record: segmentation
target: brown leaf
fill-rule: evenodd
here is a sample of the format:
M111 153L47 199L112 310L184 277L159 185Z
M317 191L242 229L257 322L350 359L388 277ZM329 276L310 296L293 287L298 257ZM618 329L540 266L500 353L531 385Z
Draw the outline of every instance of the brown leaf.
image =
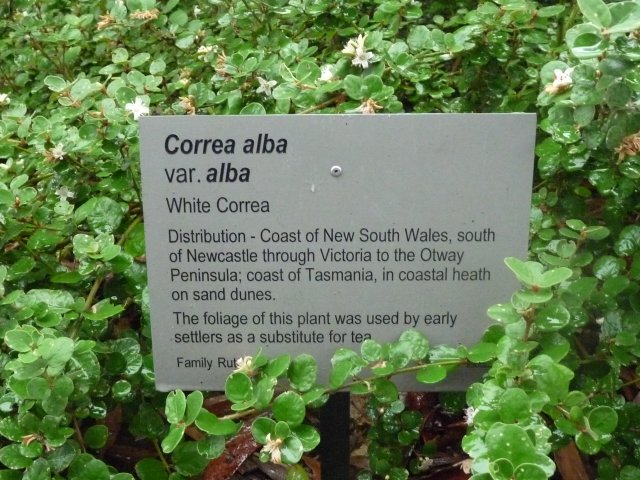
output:
M321 480L321 464L317 459L312 457L308 455L303 455L302 459L307 467L311 472L310 480Z
M589 480L593 477L589 475L581 456L576 447L575 443L571 442L566 446L555 452L554 457L558 470L564 480Z
M232 477L245 460L255 452L260 447L253 438L250 430L250 426L244 425L238 434L226 443L225 452L219 457L211 461L205 470L203 476L203 480L227 480Z
M230 407L231 403L224 394L220 395L216 395L204 399L203 407L212 413L218 416L223 416L227 414L231 411Z
M108 429L108 433L107 442L103 450L107 450L116 443L122 426L123 417L123 413L121 405L119 405L114 408L108 412L103 422Z

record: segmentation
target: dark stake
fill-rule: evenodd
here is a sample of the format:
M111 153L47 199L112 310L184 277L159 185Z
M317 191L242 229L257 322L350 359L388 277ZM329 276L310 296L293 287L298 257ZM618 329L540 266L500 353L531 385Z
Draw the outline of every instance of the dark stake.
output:
M319 446L322 468L322 480L348 480L349 476L350 446L350 396L348 392L339 392L331 396L320 412L320 424L321 442Z

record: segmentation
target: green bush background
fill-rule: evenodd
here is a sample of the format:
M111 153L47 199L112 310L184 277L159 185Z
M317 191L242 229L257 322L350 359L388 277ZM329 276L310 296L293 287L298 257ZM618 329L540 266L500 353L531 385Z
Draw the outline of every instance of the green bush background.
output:
M571 441L592 458L599 479L640 479L639 406L631 400L638 380L640 313L640 156L640 42L640 2L595 0L540 2L527 0L449 1L210 0L206 2L161 0L13 0L0 5L0 322L2 378L0 389L0 479L67 479L188 478L198 475L237 430L236 420L256 410L273 411L275 420L265 418L252 425L266 461L278 447L284 463L294 463L317 443L317 431L301 422L307 406L319 404L367 366L386 364L349 386L355 393L371 393L375 423L369 447L376 459L361 477L407 478L406 451L417 438L415 421L398 400L398 390L386 376L413 370L426 383L442 380L454 363L489 363L489 375L467 391L467 402L475 414L463 446L473 460L473 479L548 478L555 470L548 454ZM143 216L139 183L137 114L262 114L440 112L538 112L539 125L529 261L507 260L524 288L487 312L496 322L477 345L467 349L433 345L413 331L388 346L366 341L361 352L338 351L333 361L331 386L315 386L315 362L308 357L254 358L250 376L239 371L230 378L227 391L239 412L231 418L211 418L203 411L201 392L161 394L154 390L147 299ZM130 433L155 445L158 455L138 463L134 472L118 472L97 457L110 438L101 420L118 408ZM193 423L207 435L199 442L183 439L185 428ZM277 382L289 389L275 397ZM403 428L384 427L399 418Z

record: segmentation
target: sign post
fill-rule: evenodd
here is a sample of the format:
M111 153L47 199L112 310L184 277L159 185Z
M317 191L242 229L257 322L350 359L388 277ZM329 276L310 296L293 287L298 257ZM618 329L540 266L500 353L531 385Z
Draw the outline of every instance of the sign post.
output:
M309 353L326 369L333 352L340 347L358 348L366 338L391 342L405 329L419 329L434 343L468 344L477 340L487 325L486 307L510 295L517 285L503 264L503 257L526 255L535 127L534 114L415 114L407 115L224 116L143 117L140 122L143 195L156 382L158 389L222 389L227 375L236 368L238 358L262 349L266 355ZM469 380L462 377L447 384L447 388L462 388ZM330 372L320 370L321 382Z

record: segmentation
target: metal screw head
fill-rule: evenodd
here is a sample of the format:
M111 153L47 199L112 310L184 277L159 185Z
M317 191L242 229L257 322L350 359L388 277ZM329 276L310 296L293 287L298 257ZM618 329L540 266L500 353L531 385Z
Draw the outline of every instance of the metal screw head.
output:
M339 177L342 173L342 169L341 167L336 165L336 166L331 167L331 168L330 172L332 176L337 177Z

